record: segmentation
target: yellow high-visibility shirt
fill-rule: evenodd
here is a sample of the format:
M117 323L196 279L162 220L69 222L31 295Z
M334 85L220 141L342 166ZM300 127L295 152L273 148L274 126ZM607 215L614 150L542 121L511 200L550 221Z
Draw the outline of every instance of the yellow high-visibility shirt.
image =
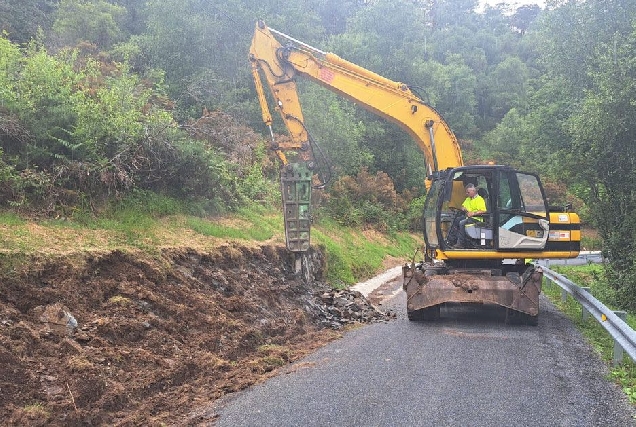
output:
M461 205L469 212L480 211L487 212L485 201L483 197L477 194L474 198L467 197ZM483 218L479 217L473 217L474 219L479 221L483 221Z

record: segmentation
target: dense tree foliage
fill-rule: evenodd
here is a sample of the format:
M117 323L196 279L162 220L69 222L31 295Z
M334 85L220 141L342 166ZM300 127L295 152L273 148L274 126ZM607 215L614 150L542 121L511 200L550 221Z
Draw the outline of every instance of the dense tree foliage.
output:
M557 31L547 43L545 60L548 70L564 84L573 108L564 123L569 141L561 146L562 159L568 161L572 180L579 185L587 201L591 217L598 226L610 261L609 276L611 283L622 292L624 303L636 308L636 222L633 214L636 208L636 195L633 182L636 177L636 86L636 4L628 2L593 0L580 5L569 4L552 13L546 27ZM566 38L564 28L568 28L580 37L574 41L571 35ZM553 59L558 54L563 62L555 63Z
M53 37L60 46L73 46L83 41L93 41L100 50L106 50L110 48L116 43L123 40L124 36L119 24L125 15L126 11L124 7L115 5L103 0L84 1L80 0L61 0L55 15L55 20L53 26Z
M636 88L636 2L624 0L551 0L545 10L533 5L513 9L504 3L477 11L477 0L226 0L6 0L0 3L0 143L0 189L5 204L46 206L50 213L65 205L94 205L98 199L138 189L197 198L217 210L249 200L272 197L270 178L277 174L262 140L251 129L263 130L246 57L256 18L285 33L411 87L444 116L459 137L467 162L495 161L542 173L556 204L575 198L585 203L582 214L600 230L611 261L608 277L628 297L636 294L635 250L634 196ZM301 81L299 85L308 128L331 159L337 182L323 200L327 209L357 224L382 223L384 227L405 226L420 206L425 172L420 151L404 132L322 88ZM276 123L277 133L286 132Z
M12 41L19 43L27 43L33 38L37 36L39 29L49 30L53 22L52 16L56 9L59 1L55 0L3 0L0 4L0 31L7 33Z

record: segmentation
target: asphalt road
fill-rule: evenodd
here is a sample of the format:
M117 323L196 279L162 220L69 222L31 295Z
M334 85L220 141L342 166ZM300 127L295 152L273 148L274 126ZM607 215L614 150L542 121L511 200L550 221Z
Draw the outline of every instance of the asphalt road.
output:
M569 321L546 300L542 300L542 311L538 327L504 324L504 311L495 307L449 307L442 309L442 320L435 322L409 322L405 315L405 293L392 291L400 285L395 282L381 290L388 297L381 306L399 312L397 320L362 327L348 333L344 337L293 365L280 375L247 390L219 401L213 410L218 416L215 425L222 426L563 426L636 426L633 409L619 388L607 379L607 369Z

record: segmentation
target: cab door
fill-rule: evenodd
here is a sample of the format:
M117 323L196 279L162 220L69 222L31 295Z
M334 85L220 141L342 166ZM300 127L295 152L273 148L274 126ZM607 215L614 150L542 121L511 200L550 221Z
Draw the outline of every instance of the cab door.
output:
M544 192L538 176L529 173L513 171L501 172L499 179L497 203L498 207L498 231L497 236L499 249L524 250L540 250L545 248L549 233L548 209Z

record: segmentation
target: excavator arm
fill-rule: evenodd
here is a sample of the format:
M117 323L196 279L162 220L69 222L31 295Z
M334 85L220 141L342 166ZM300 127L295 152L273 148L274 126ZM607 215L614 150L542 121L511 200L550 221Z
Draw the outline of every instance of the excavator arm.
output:
M283 198L285 229L287 248L293 252L303 252L309 249L311 189L324 185L324 181L315 185L312 177L316 171L316 158L314 150L319 148L313 144L305 126L295 78L300 76L317 83L397 125L409 133L423 152L429 177L442 170L463 165L462 155L457 139L447 124L433 108L427 105L412 92L407 85L390 80L343 59L332 53L327 53L292 38L267 26L260 20L256 25L250 49L249 57L264 123L268 126L272 140L271 147L283 164L281 171L281 189ZM289 133L289 140L276 141L272 128L272 119L261 77L262 75L274 100L275 106ZM432 181L428 178L425 184L428 189Z
M269 128L272 141L271 147L285 166L288 162L285 151L300 151L304 154L300 158L307 160L309 147L308 134L303 125L303 117L295 82L285 78L285 73L280 62L276 58L276 47L269 51L261 42L257 42L255 36L250 53L253 78L262 112L263 121ZM260 75L261 69L266 78L267 83L271 92L275 97L276 109L280 114L291 137L291 141L279 142L275 141L272 125L273 121L267 101ZM257 44L260 48L256 48Z
M293 142L286 145L273 144L281 160L286 150L299 150L306 153L310 151L308 136L303 124L302 111L297 92L295 78L300 75L333 91L406 130L414 139L424 154L429 175L444 169L463 165L462 155L457 139L447 124L433 108L427 105L412 92L407 85L390 80L343 59L334 54L321 51L266 26L263 22L259 21L256 26L250 50L250 59L265 123L271 127L271 119L259 75L259 71L264 75L267 84L275 100L276 106L288 130Z

